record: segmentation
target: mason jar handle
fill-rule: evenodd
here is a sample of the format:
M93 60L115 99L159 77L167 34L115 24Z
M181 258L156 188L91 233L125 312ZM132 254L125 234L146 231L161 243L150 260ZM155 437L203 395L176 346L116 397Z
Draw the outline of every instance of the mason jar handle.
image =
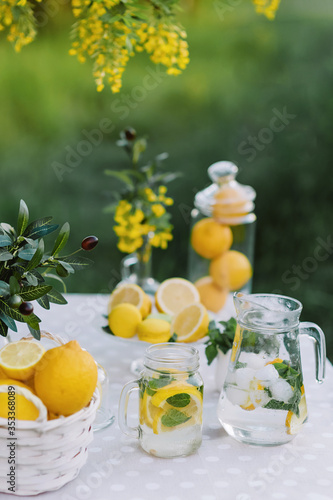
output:
M123 433L131 437L138 438L140 433L139 427L130 427L127 422L128 406L129 398L131 394L135 391L139 391L139 381L135 380L128 383L123 387L120 397L119 403L118 416L118 420L119 426Z
M128 279L130 278L133 271L134 266L138 263L138 259L135 253L132 253L125 257L121 260L121 273L122 279Z
M315 349L316 369L316 379L318 383L322 383L325 379L326 363L326 347L325 336L323 330L319 326L314 323L310 322L300 322L300 335L304 335L311 338L313 340Z

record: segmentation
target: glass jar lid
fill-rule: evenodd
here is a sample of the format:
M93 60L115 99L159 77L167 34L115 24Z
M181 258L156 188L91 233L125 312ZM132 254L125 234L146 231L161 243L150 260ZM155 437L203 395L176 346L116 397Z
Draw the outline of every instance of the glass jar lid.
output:
M209 186L196 194L194 202L195 206L206 216L213 217L221 223L232 225L252 222L257 218L253 212L254 208L254 201L256 197L256 192L252 187L240 184L235 179L238 172L238 168L234 163L227 161L222 161L212 164L208 169L208 174L213 183Z

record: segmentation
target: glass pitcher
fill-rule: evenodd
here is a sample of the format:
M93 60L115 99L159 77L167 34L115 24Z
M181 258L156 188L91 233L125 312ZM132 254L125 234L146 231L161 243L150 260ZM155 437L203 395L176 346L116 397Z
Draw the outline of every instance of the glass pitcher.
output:
M227 374L218 405L218 417L226 432L239 441L250 444L268 446L283 444L293 439L307 420L307 408L304 390L299 341L299 335L306 335L314 341L316 357L316 381L322 383L325 376L326 349L324 333L316 324L308 322L298 323L303 304L298 301L285 296L269 294L244 294L239 292L234 294L234 302L237 314L237 327Z

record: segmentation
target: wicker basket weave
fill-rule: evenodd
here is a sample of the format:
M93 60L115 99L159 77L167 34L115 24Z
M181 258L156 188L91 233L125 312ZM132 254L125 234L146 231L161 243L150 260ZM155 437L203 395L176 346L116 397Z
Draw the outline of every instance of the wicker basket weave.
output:
M73 415L39 423L31 421L16 421L15 438L15 492L9 491L7 482L10 465L8 464L9 450L6 444L10 443L6 418L0 418L0 492L21 495L35 495L44 492L58 489L76 477L87 459L87 447L93 438L92 426L99 403L99 392L96 390L88 406Z
M88 406L70 416L42 422L16 420L15 425L15 493L7 489L11 485L7 483L10 466L8 462L9 454L8 442L13 438L9 436L7 419L0 418L0 492L22 496L35 495L48 491L56 490L75 478L86 461L88 456L87 447L94 437L92 427L100 401L100 395L97 388ZM53 340L55 336L50 336Z

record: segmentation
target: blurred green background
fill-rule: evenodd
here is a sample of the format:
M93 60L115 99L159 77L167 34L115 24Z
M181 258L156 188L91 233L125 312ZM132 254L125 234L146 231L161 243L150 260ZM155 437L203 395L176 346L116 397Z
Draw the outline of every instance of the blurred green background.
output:
M302 319L317 322L325 330L330 358L333 359L333 315L332 216L333 184L331 176L333 97L333 3L322 0L311 2L282 0L276 20L272 22L256 14L250 1L237 2L218 1L186 3L182 19L188 35L192 62L182 76L165 78L157 69L155 89L144 89L145 75L156 68L144 54L137 55L128 65L121 94L114 95L107 89L97 94L89 63L81 65L67 53L70 46L69 35L72 18L67 4L53 0L57 8L41 29L36 41L16 55L2 35L0 50L1 69L0 86L1 129L0 140L1 174L0 220L15 223L20 197L26 201L34 218L52 214L58 223L70 221L72 233L69 247L76 250L83 236L96 233L101 241L94 253L95 267L81 275L77 274L68 280L69 292L106 292L117 280L120 261L123 255L117 250L112 218L102 210L110 201L110 191L119 187L103 174L105 168L120 168L126 165L125 154L114 145L120 130L129 124L150 138L146 158L163 151L170 152L169 170L182 170L184 176L170 185L170 193L177 201L172 209L175 238L168 250L155 252L154 272L158 279L186 275L189 229L188 216L195 192L208 184L207 167L216 160L230 159L240 167L239 182L253 186L257 192L256 213L258 217L254 283L254 291L277 291L297 298L305 304ZM76 150L86 131L97 129L104 117L112 121L115 130L104 134L103 141L78 161L76 166L59 181L52 166L55 161L64 164L68 147ZM282 112L284 108L294 116L280 132L275 132L271 141L255 151L255 158L240 145L269 125L275 110Z

